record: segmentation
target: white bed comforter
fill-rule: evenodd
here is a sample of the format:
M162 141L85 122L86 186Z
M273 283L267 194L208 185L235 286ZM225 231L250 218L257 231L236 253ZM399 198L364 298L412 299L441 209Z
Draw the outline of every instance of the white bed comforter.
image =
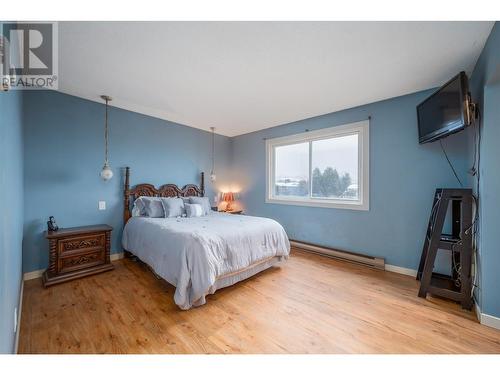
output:
M131 252L153 268L157 274L176 287L174 298L176 304L182 309L187 309L204 304L206 295L214 292L217 278L245 268L258 261L275 256L288 257L290 250L288 238L282 226L272 219L257 217L219 213L213 212L207 216L192 218L158 218L132 217L127 223L123 231L122 244L124 249Z

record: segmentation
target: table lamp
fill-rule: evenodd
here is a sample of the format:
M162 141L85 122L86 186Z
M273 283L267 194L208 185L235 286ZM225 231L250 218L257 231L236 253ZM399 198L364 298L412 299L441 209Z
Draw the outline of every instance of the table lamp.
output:
M228 193L223 193L223 199L226 203L227 201L226 210L227 211L232 211L232 209L231 205L234 200L234 194L231 192L226 192Z

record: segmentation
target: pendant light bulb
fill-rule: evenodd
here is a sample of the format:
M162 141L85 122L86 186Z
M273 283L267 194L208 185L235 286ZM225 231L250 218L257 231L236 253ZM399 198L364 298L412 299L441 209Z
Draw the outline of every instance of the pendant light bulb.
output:
M105 163L102 170L101 169L100 175L103 180L106 181L110 180L113 176L113 173L108 163Z

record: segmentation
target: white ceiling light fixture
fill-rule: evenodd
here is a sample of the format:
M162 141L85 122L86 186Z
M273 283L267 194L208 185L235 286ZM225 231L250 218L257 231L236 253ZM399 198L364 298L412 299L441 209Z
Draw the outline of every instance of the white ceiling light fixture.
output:
M214 182L216 181L215 166L215 127L210 127L210 129L212 133L212 165L210 177L211 181Z
M101 178L105 181L109 180L113 177L113 173L111 169L109 164L108 153L108 139L109 135L108 128L108 104L112 99L112 98L106 95L101 95L101 97L105 102L105 158L104 165L100 173Z

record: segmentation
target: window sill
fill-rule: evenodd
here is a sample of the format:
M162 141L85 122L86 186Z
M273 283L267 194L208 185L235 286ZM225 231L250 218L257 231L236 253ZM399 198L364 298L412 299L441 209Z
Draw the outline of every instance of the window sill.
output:
M279 204L300 206L313 207L329 208L344 209L354 210L369 211L369 206L368 202L364 203L357 201L326 201L322 200L314 201L304 200L296 199L298 200L288 199L266 198L265 202L269 204Z

